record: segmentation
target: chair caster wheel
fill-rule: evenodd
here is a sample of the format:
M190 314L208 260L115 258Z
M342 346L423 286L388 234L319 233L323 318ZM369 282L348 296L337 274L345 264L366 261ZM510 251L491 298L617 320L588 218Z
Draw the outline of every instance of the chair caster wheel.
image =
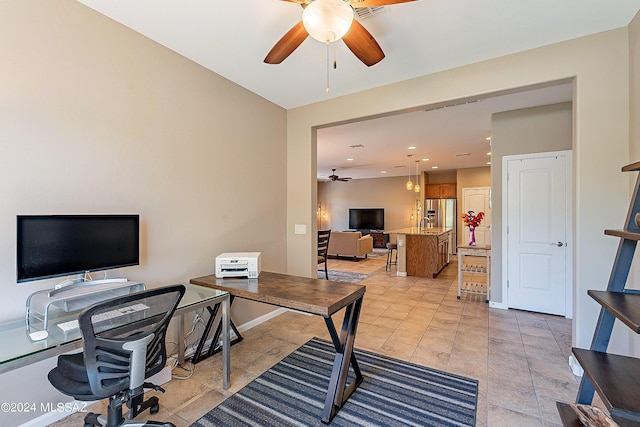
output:
M159 409L159 404L158 404L151 406L150 409L149 408L150 414L154 414L158 413Z
M461 299L461 296L457 296L457 299Z

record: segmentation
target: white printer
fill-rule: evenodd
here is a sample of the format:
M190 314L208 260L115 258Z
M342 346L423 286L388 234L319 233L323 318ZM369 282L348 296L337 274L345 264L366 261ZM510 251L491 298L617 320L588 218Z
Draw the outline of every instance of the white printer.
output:
M258 278L261 268L261 252L239 252L235 253L222 253L216 257L215 268L215 274L217 278L239 277Z

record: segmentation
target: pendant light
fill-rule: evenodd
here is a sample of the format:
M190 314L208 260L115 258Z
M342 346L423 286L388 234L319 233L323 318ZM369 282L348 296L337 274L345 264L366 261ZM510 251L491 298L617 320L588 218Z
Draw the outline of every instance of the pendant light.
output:
M419 183L420 182L419 175L419 164L420 160L416 160L416 185L414 186L414 190L416 193L420 193L420 188L421 190Z
M408 176L409 178L406 184L406 188L409 192L410 191L413 189L413 184L411 180L411 173L410 162L410 158L414 155L412 154L408 154L409 161L409 165Z

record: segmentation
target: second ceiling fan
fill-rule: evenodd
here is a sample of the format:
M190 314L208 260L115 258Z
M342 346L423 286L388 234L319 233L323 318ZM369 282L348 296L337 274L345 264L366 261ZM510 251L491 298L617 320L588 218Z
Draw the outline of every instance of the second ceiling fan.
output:
M302 20L287 32L273 47L263 61L269 64L279 64L285 59L310 35L315 39L328 44L341 38L354 55L367 66L371 66L379 62L386 56L375 39L360 23L353 18L353 9L385 6L409 2L416 0L282 0L301 4L304 10Z

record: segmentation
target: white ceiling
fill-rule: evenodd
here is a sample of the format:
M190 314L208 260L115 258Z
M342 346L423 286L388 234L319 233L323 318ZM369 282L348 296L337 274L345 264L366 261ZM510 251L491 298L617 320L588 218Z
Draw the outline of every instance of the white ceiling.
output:
M77 0L282 107L288 109L476 62L628 25L640 8L640 0L423 0L386 7L385 11L360 22L377 40L386 55L380 63L368 68L354 57L341 40L328 50L333 59L334 51L338 68L327 70L327 49L325 45L309 38L280 65L271 65L261 62L278 39L300 20L302 7L290 1L269 0ZM567 100L567 85L540 93L530 92L535 98L513 96L429 112L418 112L322 130L318 140L318 177L327 176L333 167L355 178L378 176L384 167L390 176L399 169L393 167L406 163L407 145L418 145L417 156L427 156L442 169L477 166L486 162L484 158L455 158L457 163L451 163L452 154L474 151L485 142L481 152L488 152L484 138L490 133L488 113ZM366 146L358 152L358 160L346 164L344 144L353 145L353 140ZM364 156L365 150L379 154L394 162L383 166L379 159ZM385 134L377 125L396 132ZM330 92L325 92L328 74ZM412 132L404 134L399 132L412 128Z

